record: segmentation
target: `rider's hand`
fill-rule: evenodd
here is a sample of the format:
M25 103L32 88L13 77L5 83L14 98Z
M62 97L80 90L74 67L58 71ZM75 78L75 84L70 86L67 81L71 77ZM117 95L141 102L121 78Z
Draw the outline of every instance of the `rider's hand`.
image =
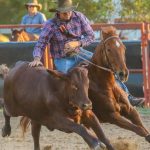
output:
M29 66L32 67L39 66L43 66L42 62L41 62L39 57L35 57L33 61L29 63Z
M69 41L71 42L67 42L64 47L64 49L74 49L81 46L81 42L79 41Z

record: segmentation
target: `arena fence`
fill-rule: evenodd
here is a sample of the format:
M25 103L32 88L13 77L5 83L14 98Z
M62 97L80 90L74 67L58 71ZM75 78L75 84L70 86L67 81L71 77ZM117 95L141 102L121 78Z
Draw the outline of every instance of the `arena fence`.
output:
M150 106L150 65L150 57L149 46L150 32L149 34L150 28L150 24L148 23L130 23L122 24L124 23L121 23L117 24L93 24L92 27L95 31L100 31L102 26L103 27L106 26L110 26L110 25L114 26L118 29L124 30L125 29L139 29L141 32L141 41L136 41L138 42L131 41L128 43L126 43L126 46L130 48L130 50L126 52L128 53L127 55L129 56L127 62L127 66L129 67L131 75L136 73L143 76L142 77L143 83L141 87L143 88L144 97L146 101L146 106ZM41 27L41 25L36 24L34 25L0 25L0 29L10 29L17 28L36 27ZM52 61L48 61L52 59L49 58L48 48L44 56L44 63L47 68L51 68L52 66ZM130 63L134 66L131 66L129 65L131 60L135 60L135 63ZM141 78L137 77L137 81L141 80L139 79ZM135 88L130 88L131 92ZM133 46L129 46L132 42ZM132 55L131 51L134 51ZM13 43L11 42L8 45ZM18 42L17 44L19 44ZM138 52L138 56L137 54ZM11 49L11 46L10 47ZM140 54L142 55L139 55ZM137 57L139 58L136 58Z

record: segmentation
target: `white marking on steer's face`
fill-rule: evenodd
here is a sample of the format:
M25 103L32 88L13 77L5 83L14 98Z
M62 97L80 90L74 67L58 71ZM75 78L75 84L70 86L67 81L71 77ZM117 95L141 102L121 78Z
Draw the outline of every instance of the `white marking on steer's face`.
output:
M116 46L119 47L120 47L120 44L117 40L116 42Z

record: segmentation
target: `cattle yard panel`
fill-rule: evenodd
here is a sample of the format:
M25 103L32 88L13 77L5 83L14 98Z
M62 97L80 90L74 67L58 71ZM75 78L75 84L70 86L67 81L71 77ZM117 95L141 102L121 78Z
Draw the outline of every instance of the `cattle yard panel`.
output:
M93 29L93 30L98 31L102 30L101 29L101 27L110 26L110 25L114 26L118 29L139 29L141 32L141 41L142 59L142 70L137 69L133 69L130 71L135 72L140 72L142 71L144 83L144 88L143 86L144 93L144 97L146 101L146 106L150 107L150 67L149 69L150 63L150 55L148 42L150 39L150 24L148 23L127 23L109 24L102 23L100 24L93 24L91 25ZM6 28L10 28L10 29L14 28L18 28L35 27L40 27L43 25L36 24L34 25L0 25L0 29ZM45 57L44 62L46 67L52 67L52 61L49 62L49 55L48 50L45 52L44 59Z

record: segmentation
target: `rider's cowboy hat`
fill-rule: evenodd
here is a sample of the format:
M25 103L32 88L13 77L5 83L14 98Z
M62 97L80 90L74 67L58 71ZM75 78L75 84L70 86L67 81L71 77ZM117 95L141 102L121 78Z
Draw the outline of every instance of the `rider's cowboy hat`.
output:
M25 4L26 9L28 6L36 6L38 9L39 10L43 9L42 8L42 4L38 3L38 1L36 0L30 0L29 2Z
M61 12L65 12L72 11L77 8L78 5L74 6L72 3L72 0L56 0L58 1L57 6L57 8L53 8L51 9L50 7L49 12L58 12L56 11Z

